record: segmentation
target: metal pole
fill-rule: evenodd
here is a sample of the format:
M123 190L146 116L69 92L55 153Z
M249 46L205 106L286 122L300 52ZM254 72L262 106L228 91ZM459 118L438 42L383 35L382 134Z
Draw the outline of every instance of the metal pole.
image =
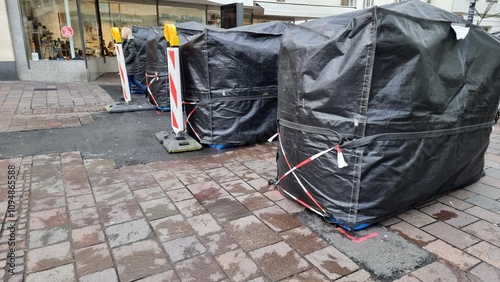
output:
M470 3L468 17L468 21L472 23L473 23L473 20L475 12L475 8L476 0L471 0Z
M70 27L71 27L71 20L69 6L69 2L68 0L64 0L65 7L66 25ZM74 43L73 36L72 36L69 38L70 44L71 57L74 58L75 56Z

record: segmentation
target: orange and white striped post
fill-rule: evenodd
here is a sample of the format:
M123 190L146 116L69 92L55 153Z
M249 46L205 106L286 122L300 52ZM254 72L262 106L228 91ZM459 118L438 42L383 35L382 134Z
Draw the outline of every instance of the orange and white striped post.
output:
M167 47L168 72L169 78L170 105L171 107L171 124L173 129L176 134L180 132L184 131L184 119L182 103L182 98L181 75L179 55L179 39L177 34L175 25L171 24L166 24L164 27L164 34L166 39L169 43L169 47Z
M111 32L112 36L115 41L115 46L116 56L118 63L119 72L120 76L123 95L125 102L127 103L131 101L131 96L128 79L127 75L125 62L122 45L122 41L119 29L116 27L112 27Z

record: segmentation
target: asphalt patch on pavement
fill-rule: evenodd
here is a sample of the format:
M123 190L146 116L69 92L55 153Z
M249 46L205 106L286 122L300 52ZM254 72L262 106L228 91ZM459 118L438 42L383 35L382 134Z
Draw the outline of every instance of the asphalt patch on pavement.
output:
M121 85L99 85L102 89L106 91L114 101L119 102L124 102L123 97L123 93L121 89ZM131 94L132 101L147 101L147 96L144 94Z
M154 136L158 132L171 129L170 113L162 113L155 111L142 111L136 112L110 114L106 113L93 114L94 123L77 127L0 133L0 159L74 151L80 151L84 158L96 158L113 159L118 167L129 165L182 159L220 154L231 149L213 149L207 146L199 151L170 154Z
M324 239L341 252L350 258L367 271L374 277L381 281L392 281L399 278L405 274L437 260L435 255L425 250L406 240L397 234L380 225L374 225L351 234L354 238L361 238L376 232L378 235L361 242L355 242L348 238L338 230L336 225L327 222L322 218L307 210L294 214L294 216L322 238Z

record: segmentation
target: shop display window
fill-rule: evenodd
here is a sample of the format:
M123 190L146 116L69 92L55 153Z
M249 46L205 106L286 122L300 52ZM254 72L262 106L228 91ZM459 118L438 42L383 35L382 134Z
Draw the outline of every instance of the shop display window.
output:
M61 60L83 59L82 48L83 48L76 5L76 0L28 0L26 1L21 1L24 25L24 33L28 47L30 60ZM74 32L73 36L69 37L64 37L60 29L65 26L71 26Z

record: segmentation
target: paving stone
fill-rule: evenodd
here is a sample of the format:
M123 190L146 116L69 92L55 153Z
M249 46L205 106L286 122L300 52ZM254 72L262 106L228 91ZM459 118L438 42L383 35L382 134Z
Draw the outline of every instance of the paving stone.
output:
M136 220L122 223L107 227L105 231L108 239L109 244L111 248L135 242L151 237L153 233L145 219L140 219Z
M461 269L466 270L479 263L481 261L474 257L469 255L461 250L453 247L446 243L441 240L437 240L430 243L426 246L424 248L429 251L436 254L438 256Z
M184 282L197 281L219 281L226 277L224 273L213 258L207 254L205 254L185 260L180 262L175 265L175 270L179 276L180 280Z
M175 171L174 173L181 182L185 185L190 186L194 184L201 184L210 182L214 181L204 172L197 169L193 169L191 170Z
M426 225L430 224L436 221L437 220L424 213L414 209L410 209L397 215L397 217L419 228Z
M132 281L167 271L173 268L171 266L167 261L166 257L158 243L152 240L138 241L128 245L121 246L112 250L116 265L120 281Z
M282 280L280 281L287 282L319 282L330 281L328 278L315 269L310 269L303 272L294 275L288 278ZM361 281L359 280L350 280L353 281Z
M175 262L201 254L205 252L206 248L200 242L196 236L187 236L189 237L184 237L168 241L162 243L165 250L171 261Z
M254 179L247 181L248 184L258 191L262 193L269 192L269 191L273 191L276 189L271 185L269 185L269 179L257 178L258 179Z
M161 198L144 202L140 202L140 206L141 206L146 216L150 220L154 220L160 218L171 216L179 213L174 203L169 200L170 199L166 198Z
M141 202L145 202L145 201L157 199L165 197L165 193L164 192L159 185L154 187L147 188L143 189L135 190L133 192L135 199L136 199Z
M430 242L435 240L436 238L404 221L393 225L389 228L394 231L401 236L406 239L421 247L426 245Z
M228 168L231 170L242 180L246 182L252 181L252 180L261 178L258 174L249 169L248 170L245 166L243 170L236 170L239 168L237 167L234 169Z
M160 181L158 182L162 189L166 192L172 190L179 189L185 187L185 186L181 181L177 179L173 179L173 180L164 181Z
M323 273L328 277L335 279L343 276L348 275L358 270L359 268L356 263L355 263L350 259L332 246L329 246L325 248L312 253L305 256L305 258L319 269Z
M224 228L238 243L245 251L250 251L268 245L281 241L281 238L277 235L268 227L254 216L246 216L248 217L241 218L228 222Z
M392 282L421 282L421 280L417 279L412 273L408 273L410 274L407 274L398 279L397 279Z
M497 247L487 242L483 241L466 249L465 251L470 254L475 256L485 262L497 268L500 268L500 248Z
M306 208L302 205L297 202L287 198L284 199L279 201L276 201L275 204L279 206L284 210L289 213L292 214L304 211Z
M453 197L449 195L445 195L441 197L436 200L443 204L462 211L469 208L473 206L473 205L457 198Z
M472 197L465 200L465 201L475 205L483 208L492 212L500 213L500 202L481 195L477 195Z
M67 202L68 200L68 209L71 210L75 210L92 207L95 206L95 202L92 194L87 194L89 195L81 195L73 197L68 197Z
M165 162L161 163L155 163L147 164L146 166L152 175L158 183L161 182L165 181L176 180L177 178L174 173L169 170L168 167L168 162Z
M319 237L309 229L303 226L298 227L281 233L280 234L291 247L296 250L302 254L308 254L313 252L324 248L328 246L328 243Z
M455 227L460 228L478 220L479 219L469 214L463 212L451 207L444 205L441 203L438 203L425 207L419 210L431 216L437 220L445 222Z
M214 168L205 170L205 174L206 172L212 179L218 183L223 183L238 180L238 176L233 173L228 169L224 167L216 167L218 168Z
M67 225L62 225L64 226L60 226L44 229L34 230L29 233L29 248L32 249L43 247L57 243L69 240L69 231Z
M376 281L372 279L369 272L366 271L362 269L350 274L335 281L340 282L344 282L359 281L370 282L374 282Z
M152 221L150 223L153 229L160 241L168 241L179 238L184 237L195 234L195 232L189 223L180 215L175 215L173 216L167 217Z
M231 281L244 281L248 279L255 278L261 275L260 271L256 264L252 261L244 251L240 249L237 249L220 255L215 258L219 264L225 272L231 279Z
M214 218L213 218L211 214L202 214L187 219L187 220L191 226L196 232L197 234L202 235L207 235L207 234L221 231L222 229Z
M468 247L479 242L477 238L470 235L445 223L439 221L424 227L423 226L422 230L460 249L463 249Z
M76 281L73 264L67 264L43 271L34 273L28 274L26 278L26 282L39 282L44 281L57 282L61 282ZM106 282L111 282L110 280Z
M144 188L157 186L158 184L154 177L150 173L147 168L143 165L135 165L131 166L123 166L120 170L126 181L131 189L131 190L135 190Z
M473 196L477 195L477 194L472 192L465 189L459 189L447 194L451 196L452 196L461 200L464 200Z
M191 199L189 200L182 201L180 202L176 202L175 204L180 212L186 217L190 217L209 212L195 199Z
M30 201L30 210L33 212L52 209L56 208L65 207L66 205L66 201L63 193L60 195L56 195Z
M500 199L500 189L497 187L493 187L489 185L484 184L480 182L477 182L465 187L465 189L474 193L479 194L492 199Z
M500 268L497 268L486 263L482 262L469 271L471 272L470 273L477 276L478 277L483 281L488 281L491 279L500 278Z
M121 223L127 221L138 219L143 217L139 204L134 200L129 201L120 203L112 205L102 206L98 209L100 215L101 221L105 226L109 226L115 224Z
M242 217L250 215L251 213L250 211L232 196L222 196L215 199L205 200L207 201L202 202L203 206L208 210L210 214L212 214L214 218L221 222L223 222Z
M124 180L122 175L118 170L112 169L103 169L103 170L95 172L89 172L87 173L89 181L92 187L106 187L112 185L118 185L124 182Z
M72 229L72 245L74 249L78 249L105 242L105 237L101 227L101 225L91 225L80 228Z
M64 242L32 250L28 250L27 255L26 264L27 262L27 273L37 272L40 271L60 266L72 262L72 255L70 249L70 242Z
M307 261L302 258L288 245L284 242L278 242L278 243L260 248L249 252L249 254L261 269L271 280L276 281L301 272L311 267Z
M228 233L224 232L217 233L203 236L199 236L201 241L211 254L218 255L233 250L237 249L239 247L237 243Z
M242 203L246 208L252 211L255 210L260 209L274 205L274 203L260 193L259 192L255 192L255 193L248 194L236 197L236 199Z
M270 190L272 191L265 192L264 195L265 196L271 200L271 201L275 202L280 201L287 198L283 195L277 190Z
M180 282L175 273L173 270L169 270L169 271L149 276L145 278L136 281L139 282Z
M168 197L174 202L177 202L185 200L195 198L187 188L181 188L179 189L168 191L166 192Z
M288 230L297 227L301 226L301 222L288 213L284 211L284 210L277 206L272 206L266 208L254 211L254 214L259 218L266 224L275 232L280 232Z
M94 225L99 224L99 218L97 208L93 207L84 209L70 211L70 220L71 228L77 228L85 226Z
M413 272L412 271L412 275L422 281L473 281L480 282L479 278L471 274L457 268L453 266L438 261L423 267Z
M107 169L107 170L115 168L116 165L113 159L84 159L84 164L87 172L90 173L96 173L101 171Z
M29 229L31 230L44 229L58 226L62 225L67 224L68 220L65 208L59 208L55 209L47 210L36 212L30 212Z
M480 207L475 206L471 208L464 211L479 218L495 224L500 224L500 214L486 210L485 209Z
M248 184L242 180L238 179L236 180L225 182L223 183L219 182L222 187L234 197L256 192L256 190Z
M93 187L94 195L96 202L97 206L111 205L119 203L128 201L133 199L133 195L126 183L121 183L102 187Z
M494 224L481 220L461 229L470 234L498 247L500 247L500 227L496 224Z
M389 226L393 225L402 221L400 218L394 216L392 217L391 217L380 222L379 223L383 226L389 227Z
M79 151L72 151L70 152L64 152L60 154L61 159L61 163L63 167L71 166L83 166L83 161L81 155Z
M500 179L492 177L488 175L487 175L478 180L481 184L482 183L486 184L490 186L499 188L500 186ZM500 157L498 154L497 157Z
M229 195L227 191L223 189L220 185L213 181L207 181L196 184L188 185L187 187L195 197L198 201L203 202L210 199L215 199L224 196Z
M84 276L93 273L103 271L109 268L113 267L113 262L109 251L106 244L105 243L96 245L76 250L75 252L76 270L78 277Z

